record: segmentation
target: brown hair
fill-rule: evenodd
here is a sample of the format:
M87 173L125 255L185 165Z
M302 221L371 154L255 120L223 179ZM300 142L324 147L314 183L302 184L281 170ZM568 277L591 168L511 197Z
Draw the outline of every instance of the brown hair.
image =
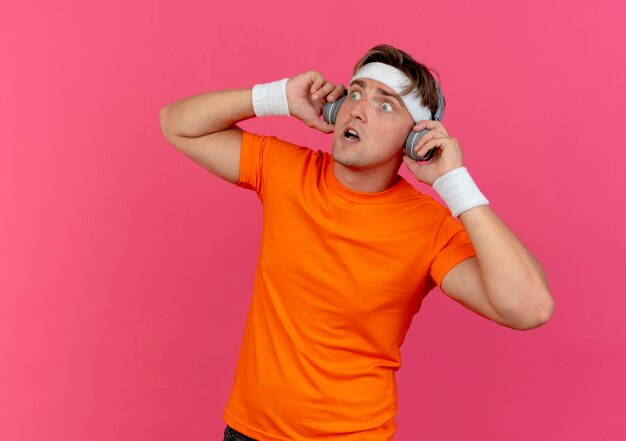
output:
M410 55L403 51L386 44L382 44L374 47L367 52L356 64L353 71L353 75L364 65L373 62L379 62L390 65L398 69L406 75L411 80L411 84L400 95L405 95L416 89L417 89L422 100L422 104L429 108L433 114L437 111L439 96L433 75L428 67L414 60Z

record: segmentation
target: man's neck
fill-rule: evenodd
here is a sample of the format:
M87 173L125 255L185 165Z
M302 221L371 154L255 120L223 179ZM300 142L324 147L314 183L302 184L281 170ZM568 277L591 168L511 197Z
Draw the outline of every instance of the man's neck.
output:
M352 190L360 192L371 193L382 192L392 187L401 179L397 173L399 168L389 171L377 169L355 169L347 167L333 160L333 172L336 179L344 186Z

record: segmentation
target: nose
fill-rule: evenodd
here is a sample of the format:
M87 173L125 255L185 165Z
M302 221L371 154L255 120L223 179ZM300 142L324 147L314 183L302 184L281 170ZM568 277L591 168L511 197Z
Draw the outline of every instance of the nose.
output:
M350 111L350 116L356 119L359 119L363 123L367 123L366 101L365 99L361 99L353 105Z

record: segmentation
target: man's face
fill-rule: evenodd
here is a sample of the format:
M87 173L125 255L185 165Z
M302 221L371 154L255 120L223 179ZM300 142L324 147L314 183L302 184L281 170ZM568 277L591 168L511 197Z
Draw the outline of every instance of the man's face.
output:
M347 97L342 104L339 110L335 126L333 142L333 157L337 163L354 170L362 170L378 168L382 171L387 171L396 174L401 162L404 143L414 123L400 96L387 86L377 81L365 78L353 81L349 88Z

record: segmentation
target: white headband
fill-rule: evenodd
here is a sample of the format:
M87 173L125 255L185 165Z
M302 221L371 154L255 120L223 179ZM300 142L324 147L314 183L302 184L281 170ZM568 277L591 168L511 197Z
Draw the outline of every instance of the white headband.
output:
M432 111L422 105L421 98L417 90L412 91L408 94L404 95L400 94L411 84L409 78L398 69L386 64L378 62L372 62L364 65L352 78L351 83L356 79L365 78L371 79L379 82L389 87L400 96L413 119L416 123L421 120L431 120Z

